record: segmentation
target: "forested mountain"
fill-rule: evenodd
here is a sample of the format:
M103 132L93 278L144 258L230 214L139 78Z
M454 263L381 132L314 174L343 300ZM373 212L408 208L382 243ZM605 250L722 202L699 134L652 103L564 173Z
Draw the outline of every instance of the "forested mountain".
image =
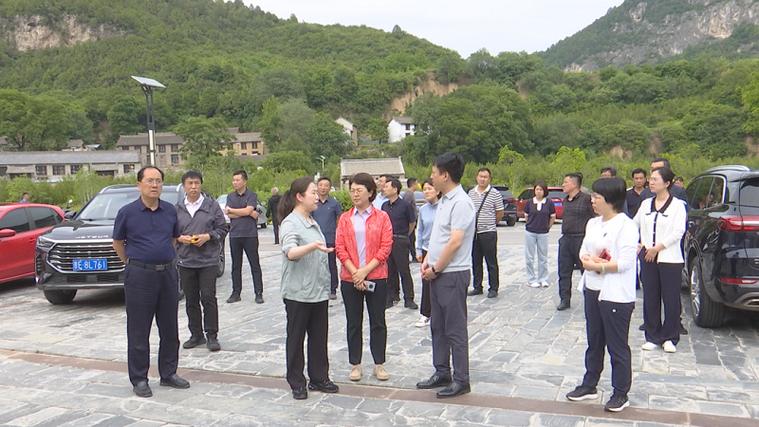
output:
M621 66L631 64L653 63L681 54L687 58L706 52L730 58L750 57L759 55L759 2L754 0L626 0L620 6L610 9L608 13L581 31L553 45L542 55L548 62L569 70L593 70L609 65Z

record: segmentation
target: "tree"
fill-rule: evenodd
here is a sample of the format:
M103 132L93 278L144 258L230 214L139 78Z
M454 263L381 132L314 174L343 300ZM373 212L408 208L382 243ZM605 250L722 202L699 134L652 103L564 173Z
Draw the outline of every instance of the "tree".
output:
M752 79L751 83L744 87L742 91L742 102L743 108L747 116L747 118L742 128L748 133L759 137L759 72L752 73Z
M0 89L0 135L5 136L15 149L22 151L27 150L58 150L65 146L67 140L76 133L75 124L87 123L86 116L81 107L46 95L32 96L16 90Z
M119 99L111 106L107 113L107 118L113 135L129 135L136 134L141 130L145 129L144 123L140 123L140 120L144 114L144 106L139 103L134 98L129 97Z
M288 171L299 170L305 173L311 173L315 171L314 165L310 158L306 153L299 151L282 151L268 154L262 164L265 169L269 169L273 171Z
M306 136L313 155L323 155L328 158L331 157L339 157L346 153L349 146L350 137L344 132L342 127L336 123L327 113L320 112L315 114L306 131Z
M220 156L220 151L228 146L235 139L227 128L227 124L220 118L190 117L183 120L175 126L174 131L186 141L182 147L182 152L188 159L189 163L195 167L201 167L208 163L209 159Z

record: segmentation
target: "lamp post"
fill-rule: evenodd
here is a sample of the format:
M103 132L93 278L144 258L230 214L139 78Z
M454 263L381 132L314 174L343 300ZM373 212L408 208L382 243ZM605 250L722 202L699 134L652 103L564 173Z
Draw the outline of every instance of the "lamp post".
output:
M321 171L324 171L324 165L326 158L324 155L321 155L316 158L321 161Z
M150 166L156 166L155 151L155 124L153 114L153 89L163 89L166 87L159 82L153 79L144 77L130 76L141 85L142 90L145 95L147 103L147 120L149 144L148 155L148 161Z

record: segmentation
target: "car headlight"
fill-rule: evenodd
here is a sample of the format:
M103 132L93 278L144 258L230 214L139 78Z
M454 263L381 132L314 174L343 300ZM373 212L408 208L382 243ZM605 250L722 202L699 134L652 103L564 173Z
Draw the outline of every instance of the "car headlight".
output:
M40 250L44 252L47 252L54 246L55 242L43 236L39 236L37 240L36 247Z

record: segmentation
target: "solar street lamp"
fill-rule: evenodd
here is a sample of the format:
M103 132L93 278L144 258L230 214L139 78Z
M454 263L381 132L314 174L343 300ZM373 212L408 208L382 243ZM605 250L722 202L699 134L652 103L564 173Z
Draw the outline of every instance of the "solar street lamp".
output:
M148 156L149 165L154 166L156 165L155 156L156 149L155 138L155 124L153 114L153 98L152 100L153 89L165 89L165 86L156 80L150 78L135 76L130 77L140 84L147 101L147 119L149 143Z

